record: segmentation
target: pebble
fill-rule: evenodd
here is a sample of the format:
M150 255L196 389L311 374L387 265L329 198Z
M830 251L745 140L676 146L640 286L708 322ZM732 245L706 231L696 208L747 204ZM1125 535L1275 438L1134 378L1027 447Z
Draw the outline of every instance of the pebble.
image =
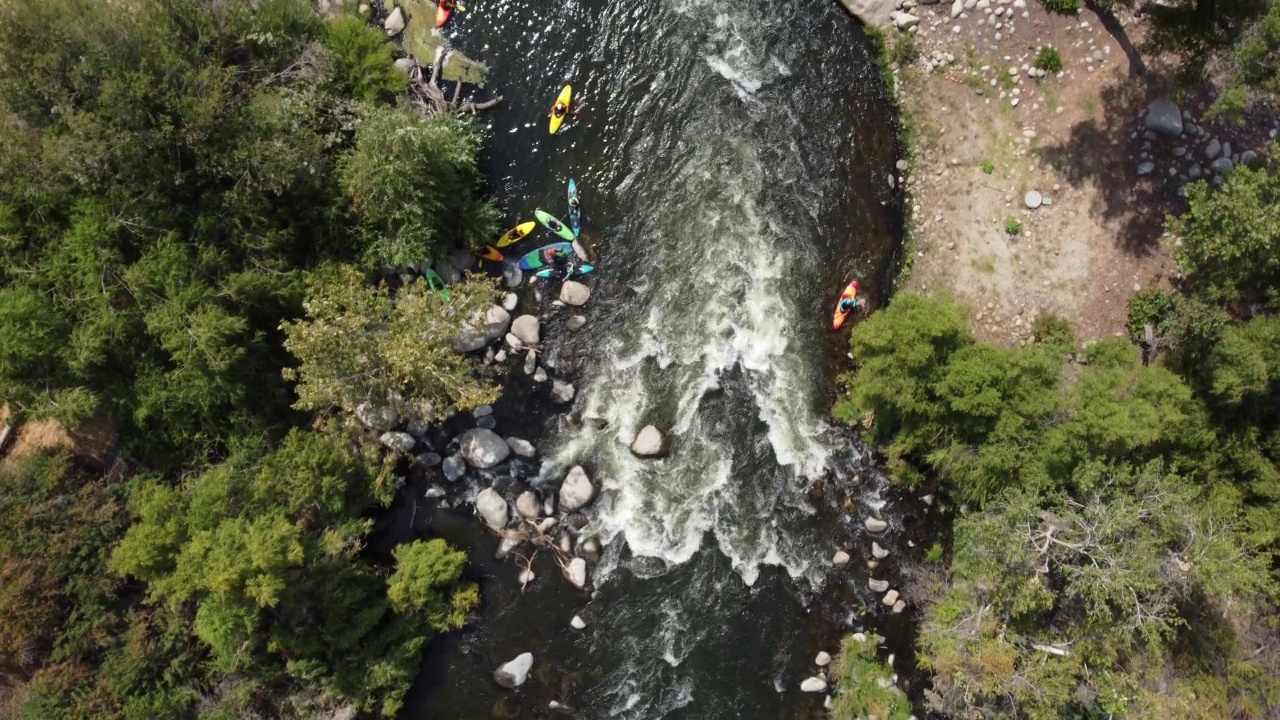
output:
M1017 107L1019 103L1019 99L1018 97L1014 97L1010 102L1011 106L1013 107Z

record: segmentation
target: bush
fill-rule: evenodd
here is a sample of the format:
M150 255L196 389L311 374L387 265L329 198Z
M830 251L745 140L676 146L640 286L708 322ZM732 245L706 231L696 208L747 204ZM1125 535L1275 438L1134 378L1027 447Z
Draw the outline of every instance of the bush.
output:
M1081 0L1040 0L1047 11L1067 15L1075 15L1081 10L1082 6Z
M1069 325L1066 320L1053 313L1045 313L1038 316L1032 326L1032 333L1036 342L1048 345L1054 345L1063 347L1069 350L1074 347L1075 341Z
M393 95L405 89L407 80L394 65L394 45L388 42L383 32L371 27L358 17L345 16L328 24L322 42L332 55L334 64L332 81L336 92L367 101L374 101L386 95Z
M842 643L841 650L835 665L835 687L830 717L834 720L853 720L857 718L874 717L884 720L906 720L911 714L911 706L905 695L892 684L893 669L879 662L876 656L876 648L883 639L871 633L864 641L848 636Z
M1040 70L1050 73L1055 73L1060 72L1063 68L1063 62L1060 54L1057 49L1051 46L1043 46L1035 58L1034 67Z
M914 36L909 34L897 34L892 44L891 58L893 62L901 66L908 65L918 58L919 53L915 41Z
M1013 217L1007 217L1004 225L1006 233L1012 236L1019 235L1022 229L1022 223L1017 219Z
M982 172L989 175L993 174L995 168L992 160L988 159L984 159L982 162L981 167Z
M1174 296L1158 287L1149 287L1141 290L1130 299L1126 326L1132 340L1139 341L1144 335L1144 326L1149 323L1159 336L1175 310Z

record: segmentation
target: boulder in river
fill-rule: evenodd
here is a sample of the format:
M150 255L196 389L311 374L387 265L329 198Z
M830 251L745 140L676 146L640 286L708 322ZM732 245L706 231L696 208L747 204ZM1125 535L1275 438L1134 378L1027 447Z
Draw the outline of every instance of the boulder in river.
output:
M587 628L586 622L578 615L574 615L570 622L570 626L577 630L581 630Z
M502 271L504 282L508 288L517 288L523 281L523 272L519 268L517 264L513 262L508 262L503 265Z
M814 676L806 679L801 683L800 688L802 692L811 693L821 693L826 691L827 687L826 681L819 677Z
M398 4L391 12L385 20L383 24L387 35L392 37L398 34L404 30L406 24L403 11Z
M887 581L875 579L868 579L868 585L871 590L878 593L885 592L890 587Z
M593 536L582 541L579 547L579 552L587 559L593 561L598 561L601 555L602 549L598 538Z
M525 518L535 520L541 516L541 505L536 494L530 490L526 490L517 497L516 504L516 508L519 514Z
M466 466L465 462L460 455L452 455L442 461L442 471L446 479L450 482L454 482L461 478L466 472Z
M473 352L489 345L501 338L506 334L511 321L510 315L507 310L498 305L492 305L482 313L478 313L462 324L459 335L455 343L455 350L461 353Z
M511 326L511 332L525 346L537 345L540 341L540 322L538 318L532 315L525 314L518 317L514 320Z
M517 437L508 437L506 441L510 449L518 456L528 458L536 457L537 452L535 446L528 441Z
M594 497L595 489L583 468L575 465L568 472L559 490L559 504L561 509L567 512L573 512L588 504Z
M505 460L510 455L511 449L507 443L496 433L489 429L483 428L474 428L463 434L460 443L460 451L463 457L471 466L481 469L491 468Z
M873 517L867 517L864 521L864 525L868 532L875 534L883 532L888 528L888 523L880 519Z
M817 654L814 661L817 666L822 667L828 666L832 661L832 656L825 651L822 651Z
M502 306L509 312L514 311L518 305L518 295L515 293L506 293L503 299Z
M410 434L403 432L386 432L379 437L379 441L383 446L396 453L403 454L407 454L412 451L416 443L415 438Z
M488 525L496 529L500 529L506 525L509 519L509 509L506 501L494 488L487 488L478 494L475 503L477 511Z
M834 555L831 562L834 567L839 568L847 565L850 561L850 556L845 550L839 550Z
M872 556L877 559L882 559L888 556L888 551L877 543L873 541L872 546Z
M552 385L551 396L552 401L558 404L566 404L572 401L577 391L572 384L555 378Z
M566 321L565 326L568 330L573 331L580 329L586 325L587 321L586 317L582 315L573 315Z
M590 290L585 284L570 280L566 280L562 285L560 290L559 299L567 305L576 306L583 306L588 302L590 295Z
M1153 131L1168 138L1177 138L1183 133L1183 118L1177 106L1167 98L1161 98L1154 101L1148 106L1145 119L1145 127L1149 130Z
M533 655L527 652L521 654L514 659L501 665L494 673L494 679L502 687L508 689L514 689L520 686L526 681L533 664Z
M896 590L889 590L882 599L883 604L891 607L897 603L899 599L899 592Z
M640 457L659 457L665 453L665 439L661 431L652 425L647 425L640 430L631 446L631 452Z
M564 575L576 588L581 589L585 588L587 581L587 572L586 561L581 558L573 558L566 567Z

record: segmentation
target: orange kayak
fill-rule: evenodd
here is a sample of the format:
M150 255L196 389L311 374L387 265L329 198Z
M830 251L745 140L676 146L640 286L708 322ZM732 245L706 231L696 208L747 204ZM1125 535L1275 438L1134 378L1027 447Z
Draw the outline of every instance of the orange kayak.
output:
M435 26L438 28L443 27L447 22L453 11L451 6L446 6L445 0L442 0L438 3L435 21Z
M844 289L840 297L835 306L832 323L833 329L840 329L850 314L857 308L856 299L859 286L857 281L853 280ZM841 306L843 300L847 299L854 302L849 311L842 311Z
M504 255L493 247L485 247L474 251L474 253L479 257L496 262L502 262Z

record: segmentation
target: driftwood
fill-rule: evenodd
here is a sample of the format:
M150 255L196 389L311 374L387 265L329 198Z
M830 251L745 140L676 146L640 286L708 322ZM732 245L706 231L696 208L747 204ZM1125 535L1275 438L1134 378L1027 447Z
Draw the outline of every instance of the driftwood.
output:
M451 98L447 99L439 85L440 72L447 53L443 47L438 47L432 62L429 74L424 77L423 66L415 61L409 69L409 87L411 102L425 114L458 113L475 113L492 108L502 101L501 96L482 102L468 101L460 104L460 98L463 84L460 79L456 84Z

